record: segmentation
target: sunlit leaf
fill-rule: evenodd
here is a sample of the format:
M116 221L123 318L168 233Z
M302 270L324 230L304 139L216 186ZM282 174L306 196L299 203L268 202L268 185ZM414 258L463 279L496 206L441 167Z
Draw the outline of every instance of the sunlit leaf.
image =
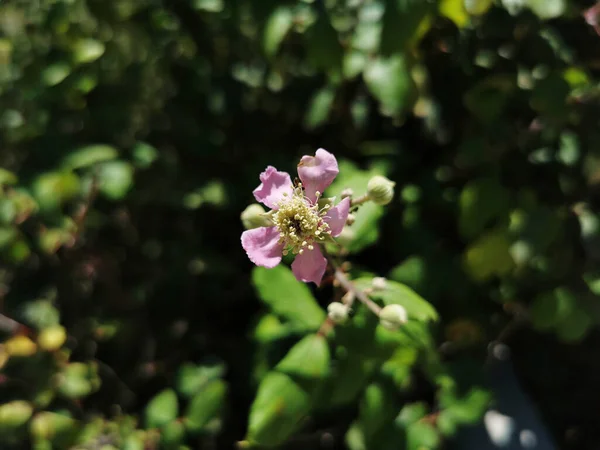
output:
M305 326L309 329L317 329L325 319L326 315L324 311L317 303L306 284L297 280L291 271L286 266L280 265L272 269L266 269L262 267L256 267L253 272L253 282L261 300L271 308L274 313L296 324Z

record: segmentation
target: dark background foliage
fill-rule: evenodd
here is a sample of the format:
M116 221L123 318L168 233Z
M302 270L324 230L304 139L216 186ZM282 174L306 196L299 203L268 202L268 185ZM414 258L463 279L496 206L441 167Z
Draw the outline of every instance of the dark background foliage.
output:
M436 307L441 319L428 332L453 381L468 386L484 371L489 342L500 340L510 345L519 380L535 401L559 448L598 448L597 402L599 305L597 188L600 166L598 116L599 41L592 2L559 0L513 2L481 0L232 1L216 0L11 0L0 2L0 292L5 340L0 357L0 436L9 448L106 448L152 448L159 439L163 448L228 448L244 438L258 383L299 337L292 334L267 348L254 327L265 310L250 279L251 265L240 245L240 212L249 204L260 173L268 164L294 174L297 158L322 146L335 154L354 175L373 167L396 182L396 199L363 232L379 232L375 239L358 236L361 244L350 256L355 268L407 285ZM355 397L326 413L322 411L289 442L299 448L321 448L327 432L337 447L362 448L344 435L357 416L370 417L360 394L369 381L363 379ZM443 427L439 442L434 415L453 405L440 403L442 388L425 368L408 362L394 416L406 405L426 403L435 437L428 445L433 448L454 434ZM367 448L418 448L409 434ZM466 405L474 414L456 425L475 423L484 410ZM332 291L327 286L314 294L325 307Z

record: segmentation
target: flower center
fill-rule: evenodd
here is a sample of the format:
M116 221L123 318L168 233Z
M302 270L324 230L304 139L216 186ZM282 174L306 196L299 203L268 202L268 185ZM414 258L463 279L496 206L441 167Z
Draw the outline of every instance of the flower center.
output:
M285 244L284 255L290 251L294 254L302 254L304 249L313 250L315 242L323 242L330 234L329 225L323 220L330 206L329 203L320 209L317 203L313 204L305 197L301 185L295 187L291 197L285 194L285 198L278 203L279 209L273 214L272 219L280 234L280 238L279 242ZM317 202L320 195L317 191Z

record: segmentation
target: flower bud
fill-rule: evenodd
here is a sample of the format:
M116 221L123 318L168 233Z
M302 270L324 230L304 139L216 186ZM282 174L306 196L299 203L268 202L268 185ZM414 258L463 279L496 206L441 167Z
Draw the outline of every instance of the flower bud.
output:
M381 310L379 315L380 323L383 327L389 330L393 331L399 329L402 325L406 323L408 319L406 309L400 305L396 304L391 304L386 306Z
M367 187L367 193L370 200L379 205L385 205L389 204L392 200L394 196L394 189L395 183L383 176L377 175L369 180Z
M328 316L330 320L337 324L342 324L346 322L348 318L348 307L340 302L333 302L328 305L327 311L328 309Z
M247 230L261 227L271 226L272 225L264 209L261 205L255 203L248 206L241 214L241 220L245 229Z
M52 326L41 331L38 337L38 343L41 349L48 351L55 351L61 348L65 342L67 337L65 329L61 326Z
M373 290L378 291L385 290L387 287L387 280L383 277L374 277L372 281L372 286Z

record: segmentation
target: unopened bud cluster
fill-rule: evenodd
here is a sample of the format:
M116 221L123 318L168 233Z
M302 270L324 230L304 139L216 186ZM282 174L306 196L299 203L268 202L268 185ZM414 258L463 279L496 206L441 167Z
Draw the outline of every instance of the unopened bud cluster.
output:
M379 205L387 205L393 200L395 183L384 176L376 175L369 180L367 187L367 194L370 200Z
M407 322L408 318L407 312L405 308L400 305L396 304L391 304L386 306L381 310L379 314L380 324L385 328L394 331L399 329L403 325Z
M349 311L347 306L339 302L333 302L328 305L327 311L328 309L328 316L330 320L336 324L342 324L346 322L348 318Z

